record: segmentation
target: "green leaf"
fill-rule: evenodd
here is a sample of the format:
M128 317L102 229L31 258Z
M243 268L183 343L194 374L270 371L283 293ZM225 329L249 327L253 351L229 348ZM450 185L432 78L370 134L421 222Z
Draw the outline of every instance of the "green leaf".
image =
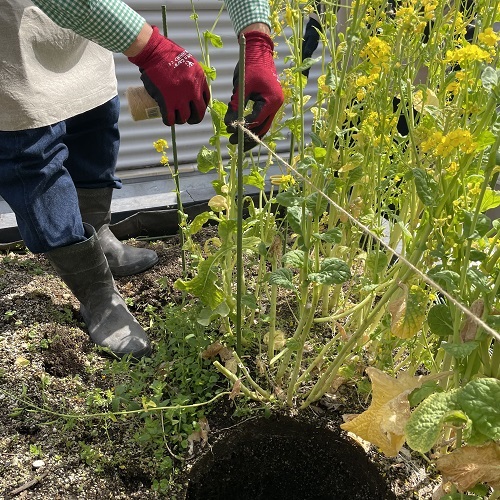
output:
M474 141L476 145L476 151L481 151L494 144L496 139L496 136L489 130L484 130L477 137L476 136Z
M480 378L470 382L464 386L458 395L458 401L461 407L472 421L474 429L493 440L500 440L500 380L493 378Z
M381 251L377 252L372 252L368 253L366 260L366 267L373 275L377 276L381 273L387 268L388 262L388 257L386 253Z
M283 263L288 266L297 268L301 268L303 264L304 258L304 251L297 249L290 251L283 255L282 260Z
M292 281L293 277L292 270L285 268L281 268L277 270L270 273L268 279L268 283L287 289L294 290L295 287Z
M455 291L458 287L460 282L460 275L454 271L448 270L439 270L436 268L430 270L428 274L431 279L432 279L445 289L447 292L451 293Z
M222 48L223 46L222 38L218 35L215 34L207 30L208 31L204 31L203 35L206 40L210 41L211 45L216 48Z
M320 218L327 208L328 204L327 200L320 194L315 192L310 195L306 197L305 204L306 202L306 207L316 218Z
M437 393L432 394L419 405L412 413L405 427L405 432L407 444L414 450L423 453L428 452L437 442L443 426L443 420L449 412L459 408L457 398L458 389L449 392Z
M249 175L244 176L244 184L249 185L255 187L260 190L264 190L265 185L265 181L264 179L257 169L252 169Z
M480 212L484 212L490 209L496 208L496 207L500 206L500 193L488 187L485 192L485 194L481 203Z
M342 238L342 230L337 227L330 229L323 233L314 233L313 236L315 238L330 244L337 244L341 242Z
M189 232L192 236L193 235L199 232L208 221L210 218L210 213L208 212L204 212L199 214L193 219L193 220L189 226Z
M412 171L414 177L417 194L420 199L424 205L429 206L434 206L437 196L437 185L435 181L422 169L414 168Z
M483 498L484 497L479 497L475 495L471 495L459 493L452 493L454 494L450 494L440 497L440 500L482 500Z
M224 118L228 108L227 104L223 102L213 98L210 109L210 113L215 130L215 134L228 137L230 135L227 131L226 126L224 122Z
M454 343L442 342L441 347L448 353L457 359L462 359L468 356L477 349L479 343L475 341L469 341L471 342L460 343L462 344Z
M220 239L224 242L230 241L231 235L235 233L237 224L237 221L233 219L224 219L219 222L217 229Z
M315 63L321 60L321 57L317 57L315 58L305 58L300 65L294 68L293 71L294 73L298 72L302 72L307 69L309 68Z
M437 382L433 381L426 382L420 387L412 391L408 397L409 402L411 407L415 407L432 394L439 392L443 392L443 389L439 386Z
M474 213L466 211L462 211L463 219L463 234L465 238L471 239L475 239L479 237L484 236L490 229L491 225L491 221L489 217L484 214L478 214L478 218L476 223L474 227L472 227L473 222L474 218Z
M291 228L293 232L297 233L298 235L302 236L302 224L303 212L302 207L294 205L288 208L286 217Z
M450 310L447 304L435 304L429 311L427 318L427 322L430 329L432 333L441 337L446 337L453 334L453 322Z
M198 264L197 274L192 280L185 280L179 279L174 283L174 287L178 289L192 294L199 298L207 306L214 310L224 301L224 294L221 288L215 284L219 281L217 275L213 270L215 263L215 258L212 256Z
M498 73L493 67L487 66L481 75L481 81L484 88L491 92L498 85L499 81Z
M303 200L296 192L292 190L287 190L289 191L284 191L277 194L276 198L276 202L283 206L289 208L296 205L300 204Z
M203 70L206 76L209 81L214 81L216 78L216 69L205 64L201 61L199 61L199 63Z
M218 155L217 151L208 149L206 146L203 146L199 152L197 156L197 162L198 170L203 173L206 173L215 168L218 164Z
M476 288L485 294L488 294L491 290L488 284L488 280L486 276L476 267L472 267L467 270L466 274L469 282L473 284Z
M320 271L317 273L313 273L309 274L308 279L313 282L329 285L339 284L343 283L351 278L351 273L347 264L339 258L327 258L320 263Z

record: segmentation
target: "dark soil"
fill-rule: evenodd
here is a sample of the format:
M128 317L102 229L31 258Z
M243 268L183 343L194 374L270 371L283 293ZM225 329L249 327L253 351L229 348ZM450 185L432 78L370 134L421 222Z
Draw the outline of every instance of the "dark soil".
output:
M361 448L348 441L335 432L283 416L277 416L268 419L262 418L249 421L234 429L218 442L196 463L191 472L186 498L190 500L220 500L231 498L242 500L266 500L271 499L304 500L308 499L323 500L390 500L396 498L375 466Z

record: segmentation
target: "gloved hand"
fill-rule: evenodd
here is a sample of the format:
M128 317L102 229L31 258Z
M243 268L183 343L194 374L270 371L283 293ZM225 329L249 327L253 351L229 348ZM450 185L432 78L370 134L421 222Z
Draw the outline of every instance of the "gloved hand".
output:
M157 27L153 25L153 32L147 44L139 54L133 57L129 57L129 61L138 66L141 72L141 79L147 91L158 103L162 116L165 125L182 124L186 122L191 124L198 123L203 119L209 100L210 94L206 78L202 67L190 53L167 38L161 35Z
M319 32L321 32L321 25L316 19L310 18L306 26L304 33L302 48L302 60L309 58L311 58L318 45L320 37ZM304 70L303 69L302 74L308 78L310 68L308 68Z
M251 31L244 34L246 40L245 63L245 106L251 99L254 103L252 111L245 119L245 126L261 139L266 134L271 126L274 117L283 103L284 98L283 93L277 74L273 58L274 45L271 39L267 34L257 31ZM238 118L238 108L239 90L238 85L239 67L237 63L233 78L233 92L224 121L228 131L233 134L229 137L230 144L237 144L237 127L232 125ZM245 133L245 152L256 145L255 141L251 139Z

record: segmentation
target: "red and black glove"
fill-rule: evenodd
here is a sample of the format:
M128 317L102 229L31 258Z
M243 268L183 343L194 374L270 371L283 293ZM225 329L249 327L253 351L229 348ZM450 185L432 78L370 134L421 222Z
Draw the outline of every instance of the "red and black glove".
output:
M284 97L275 66L273 56L274 45L271 39L267 34L256 31L252 31L244 34L246 40L245 63L245 106L251 99L254 103L252 111L245 119L245 126L261 139L266 134L271 126L274 117L283 103ZM229 139L231 144L237 144L237 128L232 124L238 120L238 100L239 91L238 87L239 67L237 63L233 78L233 94L224 120L228 131L232 134ZM255 146L256 142L245 135L245 152Z
M302 58L303 62L306 59L311 58L314 52L318 46L320 37L319 33L322 32L321 24L314 18L310 18L305 28L302 47ZM303 69L302 74L308 77L309 75L310 68L308 68L304 70Z
M141 79L145 88L152 98L158 103L162 116L165 125L182 124L186 122L190 124L199 123L203 118L210 98L210 94L206 78L202 67L190 53L167 38L161 35L157 27L153 25L153 32L150 39L144 48L137 56L129 57L130 62L138 66L141 73Z

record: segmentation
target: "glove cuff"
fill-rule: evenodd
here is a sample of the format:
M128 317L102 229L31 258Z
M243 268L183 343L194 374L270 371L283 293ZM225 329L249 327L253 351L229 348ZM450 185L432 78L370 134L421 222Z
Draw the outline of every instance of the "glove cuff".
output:
M245 38L246 42L246 58L248 62L252 62L255 58L259 59L268 55L272 58L273 56L274 44L270 36L265 33L258 31L250 31L243 34Z
M152 34L150 38L145 46L140 53L135 56L127 58L130 62L140 67L144 67L152 54L153 54L156 48L161 42L165 38L161 35L157 26L152 26L153 30Z
M310 28L314 28L318 30L320 32L322 32L322 28L320 22L315 19L311 17L310 16L309 20L306 25L306 29Z

